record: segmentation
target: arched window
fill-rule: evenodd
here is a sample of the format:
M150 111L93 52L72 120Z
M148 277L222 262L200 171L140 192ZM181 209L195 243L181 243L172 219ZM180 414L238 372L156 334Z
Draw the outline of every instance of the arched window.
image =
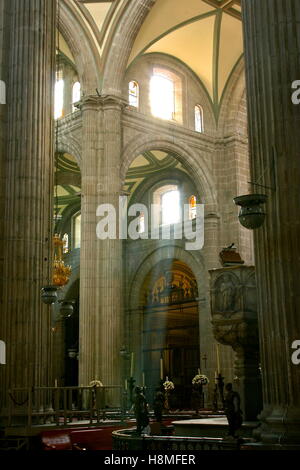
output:
M196 218L197 214L197 206L196 208L197 203L197 199L195 195L192 195L189 199L189 219L192 220Z
M161 198L162 218L162 225L166 225L178 223L180 220L180 195L178 189L174 190L171 190L164 193Z
M76 103L80 101L81 97L81 85L78 81L74 83L72 91L72 112L74 112L78 109L73 105Z
M64 243L63 248L63 253L65 254L69 252L69 235L66 233L65 233L62 240L63 240Z
M175 115L175 90L174 81L167 74L165 75L161 72L154 72L150 82L150 93L151 111L153 116L158 117L162 119L170 120L174 119Z
M73 245L74 249L80 248L81 242L81 213L79 213L75 215L73 219Z
M135 81L130 81L129 84L129 105L137 108L139 105L139 86L137 82Z
M143 234L141 233L145 233L145 215L142 211L142 213L140 213L139 220L138 233Z
M203 109L201 105L196 105L195 108L195 130L198 132L203 133L204 131L204 126L203 113Z
M155 221L155 225L169 225L179 223L181 220L181 213L180 192L178 186L173 184L169 184L159 187L153 194L153 202L155 206L153 206L159 208L158 212L153 214Z
M54 93L54 118L57 119L61 118L63 116L64 100L64 81L62 76L62 72L58 72L57 74Z

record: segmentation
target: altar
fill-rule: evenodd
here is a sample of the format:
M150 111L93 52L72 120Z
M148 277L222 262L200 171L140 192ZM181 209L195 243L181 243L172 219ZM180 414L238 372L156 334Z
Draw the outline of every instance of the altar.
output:
M226 417L214 417L210 418L204 418L175 421L171 422L175 429L174 436L189 437L202 437L225 438L228 433L228 423ZM240 437L248 438L252 437L253 430L258 426L259 422L245 422L242 426L238 433Z

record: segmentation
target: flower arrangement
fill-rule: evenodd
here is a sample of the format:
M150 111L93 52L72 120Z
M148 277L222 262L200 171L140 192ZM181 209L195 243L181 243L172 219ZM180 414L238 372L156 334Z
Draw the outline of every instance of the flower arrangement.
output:
M90 382L89 386L92 387L98 388L99 387L103 387L103 385L101 381L97 380L94 380Z
M210 382L209 381L208 377L202 374L197 374L192 380L192 384L195 385L206 385Z
M173 382L168 380L168 378L167 378L163 385L164 389L166 392L170 392L170 391L174 390L175 387Z

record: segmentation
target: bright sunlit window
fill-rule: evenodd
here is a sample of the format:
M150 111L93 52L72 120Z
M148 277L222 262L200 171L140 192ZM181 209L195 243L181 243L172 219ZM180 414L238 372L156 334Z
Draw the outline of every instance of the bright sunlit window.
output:
M196 105L195 108L195 130L200 133L204 132L203 112L203 110L201 106L200 105Z
M162 225L166 225L178 223L180 220L180 194L178 190L172 190L162 194L161 199L162 221Z
M54 115L55 119L59 119L63 115L64 97L64 80L62 79L58 79L55 84L55 90L54 95L55 99L54 106Z
M74 229L73 227L74 233L74 247L75 249L80 248L81 242L81 214L78 214L78 215L74 217Z
M62 240L63 240L64 243L63 248L63 253L65 254L69 252L69 235L66 233L65 233Z
M141 213L139 217L139 220L138 233L143 234L141 233L145 233L145 217L144 213Z
M138 107L139 103L139 86L137 82L135 81L130 81L129 84L129 91L128 89L129 95L129 105L134 107Z
M72 93L72 100L73 106L72 105L72 110L74 113L77 109L74 105L74 103L76 103L80 101L81 97L81 87L80 82L76 81L78 82L74 83Z
M172 120L174 118L175 106L175 97L174 82L168 77L162 74L154 74L151 79L150 84L150 91L151 111L153 116L168 120Z
M197 214L197 199L194 195L189 198L189 219L192 220L196 218Z

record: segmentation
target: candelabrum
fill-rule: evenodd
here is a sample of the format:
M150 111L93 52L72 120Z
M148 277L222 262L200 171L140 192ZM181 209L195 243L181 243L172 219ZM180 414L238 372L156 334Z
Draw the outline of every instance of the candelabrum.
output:
M213 403L215 412L216 411L222 409L223 409L224 403L224 378L221 373L219 373L215 380L214 398ZM220 402L221 406L219 408L219 404Z
M134 378L132 377L131 376L128 382L129 394L130 408L134 403L134 394L135 382L136 382Z

